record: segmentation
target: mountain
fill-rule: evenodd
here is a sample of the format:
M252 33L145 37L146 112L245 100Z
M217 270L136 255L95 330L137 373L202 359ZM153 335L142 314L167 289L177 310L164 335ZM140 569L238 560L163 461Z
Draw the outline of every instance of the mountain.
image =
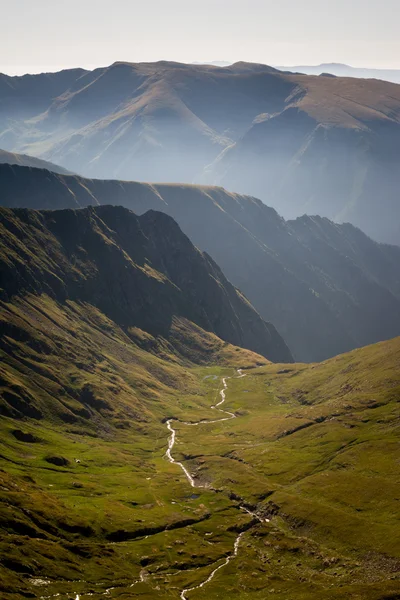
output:
M18 154L5 151L0 149L0 164L6 164L24 166L37 168L46 169L53 172L61 174L71 174L68 170L64 168L54 164L31 156L23 154Z
M288 79L299 84L280 110L259 116L242 137L223 152L209 168L208 180L239 192L253 194L277 209L285 218L294 218L305 214L319 214L337 222L350 222L378 241L400 244L400 236L397 194L399 184L398 153L400 146L400 87L394 84L373 80L364 80L326 76L287 75Z
M218 61L204 61L206 62L196 61L195 61L190 64L197 65L205 65L203 64L221 67L226 67L231 65L234 63L231 61L220 61L216 60Z
M325 76L320 77L282 72L266 65L239 62L229 66L193 65L162 61L157 63L118 63L92 71L77 69L58 73L16 77L0 76L0 145L8 151L26 153L60 164L69 170L93 177L175 182L180 181L222 185L230 190L253 195L275 208L287 219L305 214L319 214L337 222L350 221L378 241L400 244L398 191L399 185L398 153L400 146L400 86L384 81Z
M340 77L349 77L367 79L378 79L398 84L400 83L400 69L387 69L367 68L353 67L345 64L337 63L322 63L324 64L309 66L281 66L276 68L282 71L286 71L311 75L331 74Z
M0 143L9 150L26 152L58 163L69 169L96 177L111 176L121 178L166 181L192 180L236 137L245 131L253 119L264 109L274 110L287 94L292 85L269 78L278 71L271 68L239 63L224 69L210 65L193 65L161 61L157 63L119 63L92 71L75 70L46 75L0 78ZM271 83L275 89L265 101L266 93ZM254 98L247 92L249 83L255 90Z
M175 319L185 320L220 337L231 344L240 345L268 356L271 360L290 361L292 357L285 344L272 326L264 322L245 298L227 281L218 267L208 256L199 252L169 216L151 211L139 217L121 207L104 206L76 211L71 210L42 213L36 211L1 209L2 235L2 259L0 269L3 288L1 295L3 302L9 302L15 295L34 294L45 294L62 303L71 302L87 303L94 306L127 331L138 329L154 339L167 340L174 332ZM181 333L182 352L190 355L191 347L185 348L185 336Z
M293 221L286 221L256 198L226 192L222 188L187 185L162 185L115 181L88 180L75 176L62 176L35 169L0 165L0 201L4 206L43 209L73 208L114 203L142 214L151 209L167 213L174 218L196 246L210 255L233 284L243 291L264 319L274 324L298 361L318 361L359 346L400 335L400 248L377 243L350 224L338 225L322 217L302 217Z

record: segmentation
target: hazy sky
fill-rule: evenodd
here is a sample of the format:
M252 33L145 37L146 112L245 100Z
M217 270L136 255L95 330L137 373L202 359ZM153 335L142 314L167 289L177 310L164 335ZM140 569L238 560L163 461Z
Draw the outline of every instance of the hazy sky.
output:
M400 68L400 37L399 32L400 0L195 0L66 0L0 0L1 18L0 57L0 71L13 74L54 70L76 66L90 68L107 65L117 60L135 61L175 60L185 62L219 60L260 62L273 65L317 64L323 62L343 62L357 66Z

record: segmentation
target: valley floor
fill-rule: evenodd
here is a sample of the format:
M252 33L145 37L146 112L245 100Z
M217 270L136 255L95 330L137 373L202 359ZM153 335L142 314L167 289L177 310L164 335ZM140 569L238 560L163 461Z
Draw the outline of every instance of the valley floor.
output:
M400 339L355 351L317 365L271 365L248 369L239 376L233 368L205 367L190 370L198 391L175 397L163 419L119 429L117 434L105 431L100 435L33 421L20 423L21 433L16 433L15 420L4 418L2 436L1 507L1 595L4 600L28 598L130 599L171 598L193 600L220 598L256 599L386 599L400 597L400 540L398 520L399 478L398 474L400 377L398 372ZM51 453L65 460L65 465L49 461Z

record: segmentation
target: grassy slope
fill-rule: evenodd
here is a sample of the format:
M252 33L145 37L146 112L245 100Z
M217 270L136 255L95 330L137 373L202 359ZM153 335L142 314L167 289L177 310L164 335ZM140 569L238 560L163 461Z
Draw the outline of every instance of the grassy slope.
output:
M321 123L336 125L349 128L364 128L366 122L382 119L384 121L391 120L393 124L399 122L400 113L399 109L400 91L397 84L376 80L360 80L349 77L342 77L334 78L303 75L288 75L289 79L304 87L306 93L294 104Z
M398 520L399 483L398 468L399 451L400 343L398 339L357 350L317 365L270 366L251 371L246 378L232 381L228 410L234 410L240 418L227 424L210 426L193 440L184 427L179 431L186 454L200 457L195 460L203 477L223 489L233 491L271 518L271 526L260 526L247 536L246 558L255 570L250 581L245 582L245 574L236 573L232 580L235 592L244 584L252 598L265 598L265 590L274 589L274 598L386 598L399 593L400 543ZM218 589L217 580L208 587L209 596ZM197 594L196 598L206 598L206 592Z
M217 504L222 516L214 526L210 508L216 501L210 492L192 499L190 489L178 470L163 459L168 435L163 419L172 415L179 417L189 411L195 418L203 416L202 405L212 404L201 379L210 371L206 366L198 368L172 351L173 345L158 348L159 357L143 351L117 326L92 306L71 302L61 305L48 297L27 296L12 303L1 303L0 319L9 324L0 348L1 418L0 522L1 598L39 597L45 592L71 594L94 587L100 594L114 583L130 583L141 571L144 556L151 555L156 568L164 569L174 564L206 564L229 551L234 535L227 530L237 512L227 498ZM198 363L251 366L264 361L261 357L221 342L218 338L182 321L176 321L173 326L177 335L193 347L193 355ZM198 537L205 527L216 530L220 525L223 530L212 551ZM60 581L43 588L34 585L45 578ZM132 338L150 335L137 330L131 332ZM138 537L137 543L124 543L121 539ZM144 534L161 532L147 540ZM164 534L166 527L177 528ZM144 586L148 598L153 594ZM29 413L33 418L22 418Z
M208 361L224 366L194 367L170 353L167 361L141 351L116 326L91 307L69 303L62 307L50 299L27 297L17 305L2 305L2 316L21 331L9 343L1 374L6 391L28 399L44 416L39 420L2 419L1 523L2 597L8 600L26 597L73 596L100 598L110 586L109 598L179 598L180 589L201 583L232 549L238 527L249 527L252 518L237 510L239 496L271 521L255 525L243 535L238 556L205 587L190 593L189 599L228 597L264 599L266 594L278 599L393 598L400 592L399 571L400 547L396 517L398 502L398 416L400 339L361 349L317 365L271 365L250 369L244 379L230 378L226 407L236 412L235 420L192 428L179 424L174 457L183 459L197 479L221 491L191 489L180 470L163 459L168 435L163 419L170 416L192 421L213 416L208 407L215 402L223 374L235 375L232 366L254 367L259 357L223 344L213 335L201 340L193 335L193 344L202 347L208 341ZM35 442L20 442L12 432L19 428ZM59 467L45 459L55 455L69 461ZM73 394L87 388L90 384L93 395Z

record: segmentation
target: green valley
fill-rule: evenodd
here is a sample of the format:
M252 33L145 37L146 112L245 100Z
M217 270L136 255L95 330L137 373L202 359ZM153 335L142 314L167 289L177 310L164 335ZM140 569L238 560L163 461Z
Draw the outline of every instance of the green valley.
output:
M2 598L61 598L177 598L187 588L186 598L330 598L397 598L399 593L400 540L397 534L400 376L400 339L363 348L319 364L262 364L262 358L209 337L210 363L197 366L152 356L134 347L110 322L99 325L99 315L79 313L79 328L72 317L78 307L71 305L62 310L48 299L44 318L41 303L29 299L31 315L42 343L51 336L57 348L46 361L46 374L30 344L16 339L14 358L1 368L5 395L30 394L29 409L43 412L25 419L2 418L1 526ZM68 384L87 391L87 398L76 421L45 413L45 408ZM171 418L178 434L171 455L183 463L194 479L193 489L181 469L165 459L169 436L166 420ZM237 417L219 422L213 407L219 402L223 376L228 378L224 409ZM73 370L61 356L75 351ZM221 564L212 580L196 589ZM239 537L237 553L225 566ZM245 367L244 377L239 377L235 367ZM19 318L17 306L12 317Z
M236 521L238 511L228 498L217 499L209 490L196 497L179 470L165 460L168 432L164 421L169 415L182 419L189 411L194 418L205 416L214 390L205 383L220 369L194 366L171 355L162 359L136 347L122 331L98 312L71 304L63 309L50 299L29 297L11 307L2 306L2 316L18 334L18 339L4 338L9 352L1 352L2 405L1 434L1 597L6 598L40 597L55 594L97 593L99 598L109 587L128 587L143 572L183 571L176 579L185 582L185 569L211 564L229 551L234 534L228 529ZM245 367L265 362L262 357L222 343L217 337L203 333L198 343L208 347L209 359L214 364L231 365L238 360ZM212 548L200 539L209 528L221 531ZM147 597L152 598L154 583L143 585Z
M316 364L291 363L291 353L273 325L265 323L241 292L232 286L210 257L198 251L170 217L152 210L139 217L123 207L101 206L75 210L43 211L0 209L0 412L1 416L0 525L0 596L6 600L69 598L74 600L179 598L185 600L234 597L241 599L385 599L399 597L400 545L397 523L399 496L398 465L399 448L400 338L359 349Z

